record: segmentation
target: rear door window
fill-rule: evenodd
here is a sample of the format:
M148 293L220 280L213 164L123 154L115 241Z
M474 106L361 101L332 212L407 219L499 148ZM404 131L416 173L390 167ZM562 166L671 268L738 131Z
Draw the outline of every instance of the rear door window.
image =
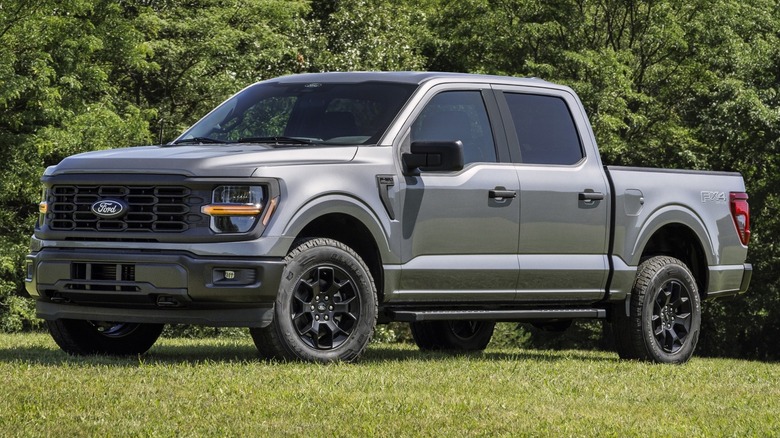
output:
M574 165L584 157L579 136L570 112L564 100L555 96L503 92L509 108L519 144L521 155L521 163L530 164L559 165Z

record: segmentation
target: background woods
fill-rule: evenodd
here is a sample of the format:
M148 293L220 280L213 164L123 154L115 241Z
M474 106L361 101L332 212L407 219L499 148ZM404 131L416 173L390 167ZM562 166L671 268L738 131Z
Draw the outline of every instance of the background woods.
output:
M699 352L757 358L778 358L780 331L780 250L778 246L780 189L780 7L776 1L752 0L668 1L590 0L399 0L191 0L184 2L164 0L91 1L83 0L0 0L0 197L0 330L26 330L36 325L30 300L23 298L22 265L37 208L42 170L68 155L91 150L168 141L225 98L254 81L290 73L337 70L442 70L538 77L572 86L580 95L590 115L606 164L740 171L745 177L751 198L753 236L749 259L756 269L750 293L735 299L705 303L704 327Z

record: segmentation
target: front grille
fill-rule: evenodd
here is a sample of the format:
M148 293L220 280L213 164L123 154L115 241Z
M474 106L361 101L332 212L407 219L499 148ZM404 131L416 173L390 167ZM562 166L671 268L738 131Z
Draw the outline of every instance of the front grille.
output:
M66 284L66 289L71 290L114 291L139 291L138 287L126 283L135 281L135 265L131 264L82 263L71 263L71 283Z
M50 229L57 231L135 232L152 232L175 233L187 231L191 225L201 221L202 217L199 212L190 206L203 201L199 199L192 199L190 188L179 186L140 186L113 185L97 186L75 185L54 185L50 191L49 208L50 214L47 219ZM91 206L100 200L122 200L128 207L128 212L119 218L100 218L91 211Z

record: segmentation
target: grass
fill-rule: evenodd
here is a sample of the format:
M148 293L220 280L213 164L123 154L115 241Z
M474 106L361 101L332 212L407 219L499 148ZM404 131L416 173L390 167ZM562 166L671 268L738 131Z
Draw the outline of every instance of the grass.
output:
M664 366L618 360L614 353L579 351L543 351L512 349L488 349L485 353L456 356L440 353L422 353L408 345L373 344L360 363L324 365L260 361L248 338L161 339L147 355L132 358L68 357L44 334L0 334L0 436L352 436L655 436L778 436L780 432L780 364L719 359L695 358L685 366Z

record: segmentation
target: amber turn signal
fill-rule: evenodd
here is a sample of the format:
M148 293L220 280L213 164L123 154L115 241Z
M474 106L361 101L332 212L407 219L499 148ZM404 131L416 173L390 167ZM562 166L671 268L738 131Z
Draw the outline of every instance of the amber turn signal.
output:
M215 205L208 205L202 206L201 211L204 214L212 216L252 216L260 214L262 211L262 205L221 204L217 204Z

